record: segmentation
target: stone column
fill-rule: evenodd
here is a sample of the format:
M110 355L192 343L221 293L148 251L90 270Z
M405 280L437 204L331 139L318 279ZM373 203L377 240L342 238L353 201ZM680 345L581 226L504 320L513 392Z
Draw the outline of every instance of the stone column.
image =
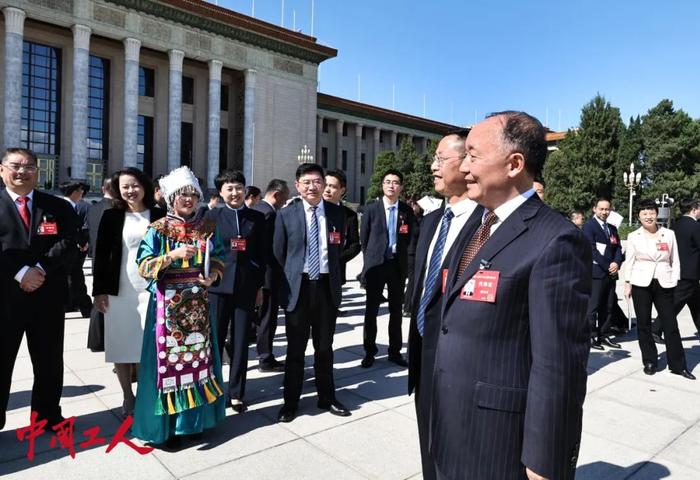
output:
M370 173L369 176L371 176L371 174L374 170L374 165L380 149L380 137L381 129L377 127L373 132L373 155L369 159L367 163L367 168Z
M220 120L221 98L221 78L223 63L219 60L211 60L208 62L209 68L208 114L208 138L207 161L207 188L211 189L215 189L214 180L220 169L219 161L220 153Z
M184 56L184 52L173 49L168 52L170 61L169 74L169 98L168 121L168 143L167 166L168 172L179 167L181 163L181 135L182 101L182 72Z
M352 187L347 190L351 192L352 200L359 201L359 187L362 182L361 165L361 157L362 133L363 125L358 123L355 128L355 148L354 165L352 169L350 169L353 173L353 179L351 183Z
M428 138L424 137L422 137L421 140L421 148L422 150L418 153L424 154L428 152Z
M24 11L13 7L5 7L3 10L5 22L4 69L4 133L1 139L3 143L0 147L4 148L20 146L21 118L22 80L23 45L23 28L26 15Z
M244 114L243 137L243 172L248 184L253 184L254 153L255 147L255 102L256 80L257 71L253 69L246 69L244 75Z
M322 166L322 147L321 136L323 132L323 125L324 117L318 114L317 119L317 123L316 146L316 163ZM328 167L328 165L325 166Z
M395 152L399 151L396 143L397 143L397 139L398 133L395 131L391 131L390 134L390 140L391 150Z
M89 58L89 50L91 30L88 26L75 24L72 28L74 37L73 54L73 79L72 102L72 131L71 154L71 179L86 180L88 124Z
M125 51L124 82L124 104L123 133L123 146L124 150L123 159L123 167L137 167L138 125L139 76L139 60L141 41L130 37L123 40Z
M342 169L342 147L341 145L344 122L343 120L336 120L336 149L335 164L333 167L337 169Z

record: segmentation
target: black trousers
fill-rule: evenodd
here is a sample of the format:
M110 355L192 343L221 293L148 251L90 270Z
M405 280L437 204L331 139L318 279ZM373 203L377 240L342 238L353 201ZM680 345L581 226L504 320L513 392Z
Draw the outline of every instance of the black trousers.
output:
M415 389L415 404L419 438L419 442L421 457L423 480L433 480L437 478L435 467L435 462L429 451L430 437L430 415L433 377L432 378L436 352L434 346L437 341L428 339L429 344L433 346L427 347L425 338L421 350L421 367L420 379ZM427 334L428 329L424 330Z
M395 259L386 261L381 265L369 269L365 274L367 296L364 321L363 338L364 348L366 355L375 356L378 351L376 344L377 328L377 316L381 301L382 293L386 284L388 292L389 314L389 324L388 328L389 340L388 356L399 356L402 346L402 308L405 279L400 273L399 262Z
M64 326L63 297L52 301L29 301L17 303L6 298L1 306L3 329L3 347L0 351L0 429L4 428L11 385L12 374L17 355L23 336L27 335L27 344L34 374L31 402L31 411L38 413L40 419L47 419L51 424L61 416L60 400L63 386L63 362Z
M285 327L288 344L284 380L284 405L296 409L302 392L304 376L304 364L305 352L309 337L311 336L314 348L314 365L315 381L319 402L332 402L335 398L335 389L333 375L333 350L332 346L336 323L337 308L332 301L328 274L322 274L319 280L311 281L305 273L301 282L299 298L295 310L285 312Z
M245 393L248 357L248 337L250 330L252 313L249 309L243 308L235 301L234 295L211 293L210 297L212 305L215 309L219 352L221 359L223 355L225 340L230 331L230 346L227 352L230 359L228 390L229 398L242 400Z
M262 293L262 303L259 313L259 325L257 326L256 343L259 364L271 363L274 359L273 346L273 342L277 326L277 322L279 307L278 289L263 288Z
M655 278L648 287L632 286L632 297L637 319L638 339L644 363L657 364L658 354L656 346L651 335L651 317L652 303L656 308L666 340L666 348L669 368L675 371L686 370L686 362L674 309L674 288L662 288Z
M66 311L70 311L79 310L83 315L88 316L87 313L92 309L92 302L91 298L88 294L84 275L83 266L88 251L84 252L79 252L78 256L72 266L68 277L69 285L69 293L66 307Z
M700 332L700 285L698 280L681 279L675 288L674 295L674 310L677 317L687 304L691 314L691 317L698 332ZM660 335L662 331L662 327L661 323L658 319L653 323L652 330L653 333Z
M592 279L592 288L587 310L587 316L591 330L591 338L601 338L607 336L610 332L610 318L608 314L608 303L611 289L616 285L613 277L607 275L601 279L595 278Z

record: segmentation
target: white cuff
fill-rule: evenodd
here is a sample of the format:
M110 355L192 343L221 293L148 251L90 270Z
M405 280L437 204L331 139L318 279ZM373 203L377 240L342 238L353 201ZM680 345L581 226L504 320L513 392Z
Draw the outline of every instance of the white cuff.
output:
M24 276L29 269L31 267L27 266L25 266L21 268L14 277L15 280L20 284Z

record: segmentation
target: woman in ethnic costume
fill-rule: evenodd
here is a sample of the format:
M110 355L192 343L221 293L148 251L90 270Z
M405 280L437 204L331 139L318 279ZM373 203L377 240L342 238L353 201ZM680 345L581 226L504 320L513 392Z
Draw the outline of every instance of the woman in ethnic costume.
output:
M211 328L207 287L222 277L224 251L214 223L195 215L195 208L202 195L197 179L187 167L180 167L159 181L168 207L167 216L151 224L139 248L137 259L139 273L150 281L148 288L151 293L144 335L132 435L153 444L165 443L168 448L178 447L182 435L197 434L212 427L225 418L224 397L219 383L222 378L215 328Z

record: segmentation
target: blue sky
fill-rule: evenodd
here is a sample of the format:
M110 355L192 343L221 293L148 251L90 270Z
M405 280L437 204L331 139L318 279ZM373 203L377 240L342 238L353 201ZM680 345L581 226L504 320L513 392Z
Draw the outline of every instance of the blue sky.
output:
M554 130L577 126L581 107L599 92L620 109L625 123L631 115L643 114L665 97L697 119L700 114L700 0L653 1L649 0L490 0L315 0L314 34L320 43L339 49L338 57L321 63L319 77L321 92L357 100L360 75L360 101L391 109L393 88L395 110L420 116L425 114L428 118L463 125L482 119L486 113L506 109L526 110ZM296 28L311 33L311 0L284 0L284 26L291 29L296 11ZM282 0L255 0L255 17L279 25L282 18ZM219 5L250 15L253 0L218 0Z

